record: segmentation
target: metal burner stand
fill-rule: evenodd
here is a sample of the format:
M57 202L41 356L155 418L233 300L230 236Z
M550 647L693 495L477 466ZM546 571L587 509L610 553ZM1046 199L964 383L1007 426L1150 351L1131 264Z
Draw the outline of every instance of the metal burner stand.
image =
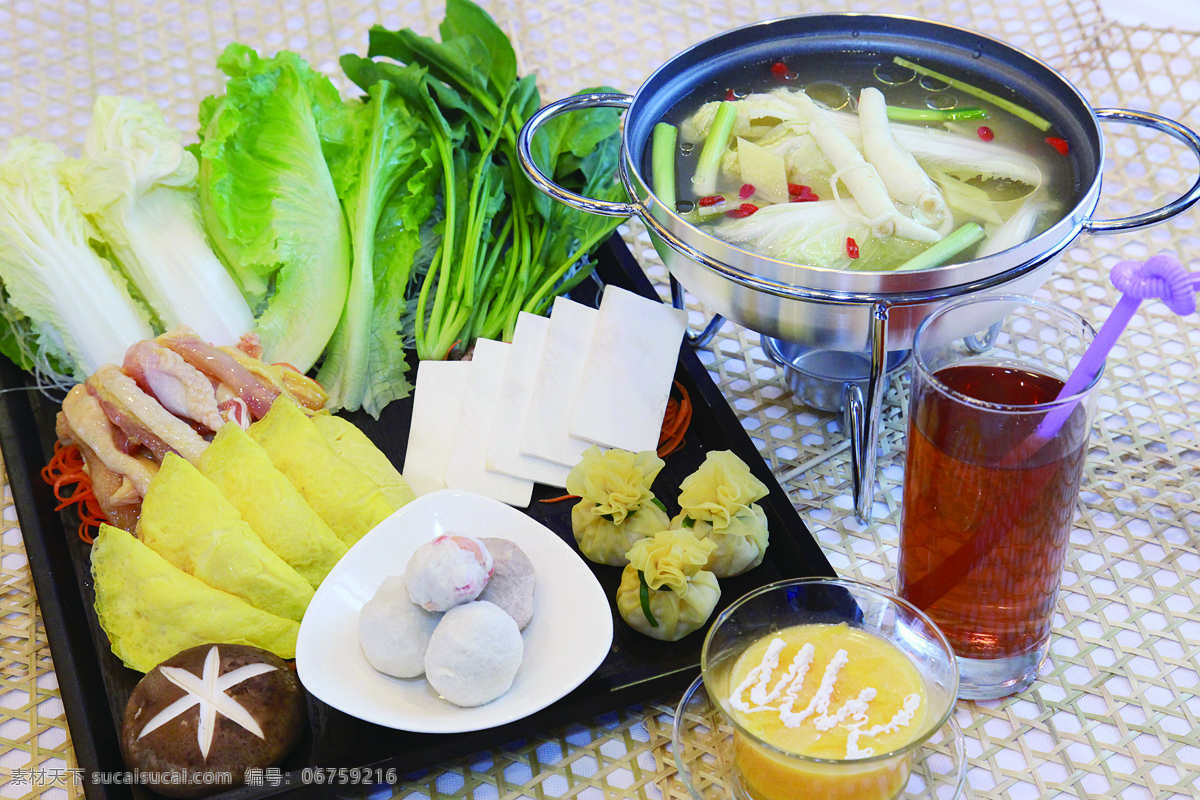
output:
M872 307L872 333L869 351L870 371L864 393L859 382L848 382L845 389L842 422L851 439L851 448L854 508L856 519L865 525L871 518L871 508L874 496L877 450L883 401L888 379L889 354L886 349L889 308L886 302L875 302ZM717 313L699 333L687 332L684 339L693 347L705 347L726 319ZM676 309L686 309L684 288L672 274L670 279L672 304Z
M964 295L989 290L992 286L975 284L897 298L870 300L871 333L868 350L860 354L846 354L869 359L869 374L865 380L844 380L840 392L842 423L850 438L852 481L855 518L865 525L872 519L879 432L884 396L890 375L902 368L907 362L909 351L887 351L890 315L895 308L912 305L927 306L932 302L945 301ZM726 318L718 312L699 333L687 331L684 339L693 347L707 347ZM671 274L670 281L672 305L678 309L686 309L684 286ZM764 349L772 360L788 366L771 353L772 346L778 347L776 340L763 336ZM1038 273L1053 265L1053 253L1051 259L1026 266L1026 270ZM863 298L855 298L854 305L864 305ZM838 407L827 404L823 409L837 411Z

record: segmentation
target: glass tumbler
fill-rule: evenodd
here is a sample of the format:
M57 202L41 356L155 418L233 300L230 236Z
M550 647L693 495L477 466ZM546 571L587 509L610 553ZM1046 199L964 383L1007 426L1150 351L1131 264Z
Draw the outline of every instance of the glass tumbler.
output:
M1051 303L1028 297L996 296L965 299L945 306L928 317L915 334L899 560L899 594L930 616L942 630L954 649L960 672L959 698L995 698L1022 691L1032 683L1049 646L1052 619L1077 500L1102 368L1075 395L1057 397L1095 333L1081 316Z

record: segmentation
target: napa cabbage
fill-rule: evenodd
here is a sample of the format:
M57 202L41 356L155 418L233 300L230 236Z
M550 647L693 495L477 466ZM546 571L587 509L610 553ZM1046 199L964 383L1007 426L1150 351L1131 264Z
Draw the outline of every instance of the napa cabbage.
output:
M925 249L927 245L895 236L882 239L876 238L851 199L766 205L747 217L724 219L715 226L714 233L722 239L751 248L772 258L791 263L838 270L890 270L903 263ZM859 256L851 259L847 247L847 239L853 239L858 248Z
M101 233L112 255L156 316L162 330L188 325L204 339L219 345L234 345L255 326L251 310L235 283L213 251L202 228L196 191L198 166L195 156L184 148L178 131L168 126L156 106L125 97L102 96L97 99L85 137L83 159L67 162L64 175L77 204Z
M928 171L939 170L965 180L976 177L1010 179L1035 187L1040 186L1043 178L1041 170L1035 160L1016 150L993 143L985 143L969 137L914 124L892 124L891 130L900 146L912 154L920 165ZM773 137L770 146L779 151L780 142L774 138L780 131L775 127L807 122L804 93L788 89L777 89L767 93L752 93L733 101L738 115L733 130L734 135L757 141L756 134ZM703 105L680 126L681 139L691 142L703 141L721 103L711 102ZM823 108L825 117L861 149L861 130L858 113ZM798 125L794 128L801 139L803 130Z
M66 156L53 144L22 138L14 140L0 159L0 350L20 366L61 385L82 381L104 363L121 363L127 348L137 341L154 336L149 314L132 296L125 278L89 245L98 235L73 200L62 177Z
M990 230L987 240L980 246L977 257L982 258L1018 245L1027 240L1032 233L1040 217L1060 211L1059 204L1054 201L1043 191L1037 191L1024 200L1018 209L1001 224Z

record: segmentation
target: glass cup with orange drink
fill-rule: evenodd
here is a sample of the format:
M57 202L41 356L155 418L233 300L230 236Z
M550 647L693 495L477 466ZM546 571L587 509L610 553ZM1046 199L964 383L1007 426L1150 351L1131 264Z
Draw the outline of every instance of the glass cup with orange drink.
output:
M739 800L891 800L903 794L912 779L922 787L942 784L950 790L934 796L953 797L962 781L961 732L951 718L957 690L956 665L947 641L927 617L901 600L876 587L850 580L807 578L770 584L741 598L720 615L711 628L702 651L702 677L686 694L677 714L673 742L681 773L693 797L731 796ZM726 746L717 759L729 769L714 782L695 773L711 758L688 760L693 738L700 738L694 708L715 708ZM945 760L949 775L934 775L918 753L937 734L941 734L940 746L956 756ZM723 788L717 795L704 790L718 784Z

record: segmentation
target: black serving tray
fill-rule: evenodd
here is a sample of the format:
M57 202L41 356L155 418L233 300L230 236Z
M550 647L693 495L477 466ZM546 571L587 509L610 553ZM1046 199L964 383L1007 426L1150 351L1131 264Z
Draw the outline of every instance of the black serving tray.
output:
M77 759L87 798L160 797L143 787L99 783L91 775L125 771L117 736L125 703L141 674L125 668L112 653L94 614L88 548L77 536L74 514L54 512L54 495L38 474L51 455L58 404L29 389L31 378L5 359L0 359L0 386L9 391L0 392L0 441ZM277 795L316 796L353 788L333 778L318 782L313 771L355 767L396 771L400 775L685 688L698 672L704 629L676 643L659 642L632 631L614 611L614 638L610 654L590 678L552 706L522 720L501 727L464 734L431 735L396 731L358 720L309 698L309 732L281 766L280 784L227 790L214 796L229 800ZM738 454L771 490L761 502L770 524L770 544L763 564L742 575L721 581L722 595L718 612L751 589L785 578L835 574L728 404L692 349L682 346L676 376L692 398L694 413L684 447L669 457L653 488L674 515L679 483L701 463L707 451L729 449ZM595 280L584 282L571 293L579 302L596 303L602 284L618 285L657 299L657 294L620 238L614 235L598 253ZM391 403L377 421L362 413L348 415L401 468L411 419L411 399ZM562 491L538 485L528 513L574 545L570 522L570 502L541 503ZM621 569L589 563L609 598L614 597Z

